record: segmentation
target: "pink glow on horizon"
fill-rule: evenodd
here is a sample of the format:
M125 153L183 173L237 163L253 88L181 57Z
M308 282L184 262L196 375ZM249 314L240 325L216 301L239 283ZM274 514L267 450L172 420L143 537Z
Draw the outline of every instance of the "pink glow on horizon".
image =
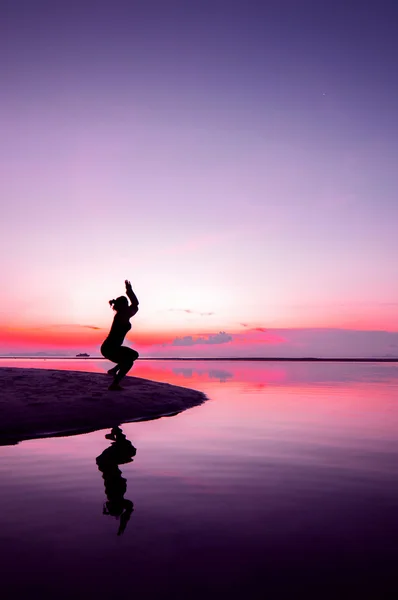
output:
M38 347L57 347L71 348L81 345L100 345L107 335L109 329L90 326L67 325L59 326L25 327L0 327L0 345L20 347L26 346L31 348ZM147 332L133 329L126 341L143 347L170 344L184 332L178 331L174 332ZM281 336L259 328L245 331L243 335L237 331L233 331L234 345L240 346L251 343L279 345L285 341ZM207 344L201 344L200 341L220 332L216 330L212 332L207 331L201 334L192 335L193 340L197 341L196 346L205 348Z
M96 345L100 346L102 342L107 336L109 329L101 328L93 328L86 326L45 326L38 328L24 328L0 327L0 343L6 346L27 347L33 348L37 347L44 348L73 348L80 345ZM151 346L155 344L160 344L172 341L175 336L171 334L160 334L140 332L134 334L134 342L142 346Z
M207 357L211 358L246 357L320 357L331 358L335 357L394 358L398 356L398 333L379 330L371 331L325 328L270 329L245 327L224 332L216 331L212 332L188 334L180 330L165 332L147 331L133 328L127 337L125 343L136 348L142 357ZM108 329L91 326L60 326L33 328L20 328L4 327L0 328L0 355L42 352L74 354L81 352L87 352L99 356L101 343L107 335Z

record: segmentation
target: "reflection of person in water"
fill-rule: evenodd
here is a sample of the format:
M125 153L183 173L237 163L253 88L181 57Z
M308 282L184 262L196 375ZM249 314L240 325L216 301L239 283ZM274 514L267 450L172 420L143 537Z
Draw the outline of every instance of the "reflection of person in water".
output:
M109 333L101 347L101 352L104 357L117 365L107 372L115 378L109 388L111 390L122 390L120 382L132 367L139 354L131 348L122 345L126 335L131 328L130 320L138 311L138 300L133 291L130 282L125 279L126 293L130 301L130 305L126 296L121 296L108 302L116 313Z
M123 533L133 511L133 502L124 498L127 487L126 479L122 477L121 471L117 465L131 463L136 453L136 449L126 437L123 433L121 427L114 427L111 432L105 436L108 439L112 440L112 444L101 453L96 459L97 465L103 476L107 500L104 504L103 510L103 514L111 515L120 520L118 535Z

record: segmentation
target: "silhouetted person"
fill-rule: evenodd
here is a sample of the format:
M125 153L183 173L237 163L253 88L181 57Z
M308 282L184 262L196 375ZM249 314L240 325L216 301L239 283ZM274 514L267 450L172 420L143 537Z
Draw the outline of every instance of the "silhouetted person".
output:
M121 380L128 372L132 367L139 354L134 350L128 347L122 345L127 332L131 329L130 318L134 316L138 311L138 300L133 291L130 282L125 279L126 292L131 304L124 295L108 302L116 313L108 336L103 343L101 347L101 352L104 357L109 360L116 363L116 366L109 370L108 373L114 376L113 382L109 387L110 390L121 390L123 389L119 384Z
M131 462L136 453L136 449L126 437L120 427L112 428L112 432L104 437L113 441L110 447L106 448L96 459L97 466L102 473L104 481L106 495L108 500L104 503L103 510L103 514L110 515L120 519L120 525L117 535L121 535L125 529L133 511L133 502L123 497L127 489L126 479L122 477L121 471L117 466Z

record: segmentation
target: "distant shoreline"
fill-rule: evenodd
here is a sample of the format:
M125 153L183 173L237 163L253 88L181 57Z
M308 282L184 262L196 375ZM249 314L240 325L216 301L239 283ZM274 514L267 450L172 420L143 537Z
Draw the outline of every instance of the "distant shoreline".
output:
M139 357L139 361L229 361L233 361L237 362L242 361L250 362L254 361L259 362L365 362L388 363L398 363L398 358L347 358L343 357L331 358L326 358L308 357L296 358L292 357L288 358L284 357L218 357L214 358L206 357ZM75 360L79 361L96 360L107 360L100 356L81 357L49 356L0 356L0 360Z

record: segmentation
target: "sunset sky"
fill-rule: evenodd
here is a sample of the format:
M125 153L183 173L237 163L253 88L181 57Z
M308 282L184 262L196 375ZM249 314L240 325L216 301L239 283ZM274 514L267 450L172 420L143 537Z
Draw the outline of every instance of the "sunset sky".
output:
M141 304L127 341L144 356L398 356L398 166L398 73L397 2L391 1L228 0L57 1L4 0L0 6L0 139L1 257L0 354L47 352L97 352L114 316L107 300L124 293L124 279L130 279Z

